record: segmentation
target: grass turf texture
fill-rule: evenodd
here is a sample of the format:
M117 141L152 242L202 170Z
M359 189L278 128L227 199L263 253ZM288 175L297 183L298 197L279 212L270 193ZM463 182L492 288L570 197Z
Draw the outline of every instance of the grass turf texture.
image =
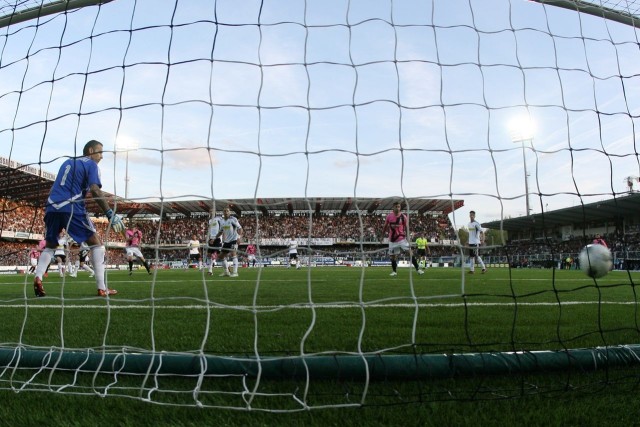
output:
M164 270L151 277L142 269L130 276L125 272L108 272L108 283L121 293L108 300L95 296L95 282L82 273L78 279L61 279L54 275L45 280L46 298L32 297L32 276L0 276L0 305L3 348L19 344L32 348L96 349L168 352L203 352L207 355L253 357L294 356L317 353L361 352L441 354L455 352L549 350L639 343L638 310L635 284L640 273L614 272L596 282L577 271L491 269L488 274L465 275L458 269L431 269L422 277L402 268L396 278L389 277L389 268L328 268L300 269L241 269L239 278L212 277L195 270ZM436 413L451 407L451 401L484 403L493 400L493 408L506 408L513 399L547 407L569 395L586 402L585 407L596 407L602 396L623 394L637 387L638 377L634 369L609 369L590 373L568 372L424 381L365 383L354 381L306 381L286 379L269 382L242 377L173 378L138 375L100 375L52 370L8 369L0 377L0 385L7 402L29 405L30 400L70 401L71 408L93 402L100 407L119 406L162 414L177 404L194 405L193 389L200 388L199 402L218 408L258 409L250 412L261 424L286 423L289 419L312 424L324 412L322 424L341 423L340 409L317 409L305 415L299 400L316 409L326 405L351 405L365 408L341 410L361 423L370 413L372 426L381 415L377 408L409 407L397 410L400 419L408 414L437 419ZM209 419L216 409L178 408L186 414L172 425L189 424L190 417ZM270 409L296 413L288 419L261 411ZM246 415L237 415L238 425L250 423ZM101 399L96 393L121 398ZM18 394L5 390L25 388ZM163 406L140 401L147 398ZM238 411L222 410L227 416Z

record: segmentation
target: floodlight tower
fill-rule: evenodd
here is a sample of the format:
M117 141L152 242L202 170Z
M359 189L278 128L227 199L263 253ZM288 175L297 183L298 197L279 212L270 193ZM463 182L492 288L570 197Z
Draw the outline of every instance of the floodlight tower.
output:
M526 155L525 144L533 145L532 144L534 133L534 128L531 119L528 116L516 118L510 124L511 139L513 143L520 143L522 148L523 161L524 167L524 178L526 202L526 216L530 216L531 212L529 197L529 193L528 176Z
M124 198L128 200L128 191L130 178L129 175L129 152L138 149L138 143L128 138L119 138L116 143L116 151L125 151L125 191Z

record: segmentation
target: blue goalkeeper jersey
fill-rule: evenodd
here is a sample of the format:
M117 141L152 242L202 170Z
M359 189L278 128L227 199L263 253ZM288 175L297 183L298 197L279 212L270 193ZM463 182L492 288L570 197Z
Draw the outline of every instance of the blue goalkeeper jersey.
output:
M100 171L96 162L88 157L82 157L67 159L61 167L52 187L50 192L45 213L54 212L66 212L76 214L86 214L85 197L87 192L94 183L101 188Z

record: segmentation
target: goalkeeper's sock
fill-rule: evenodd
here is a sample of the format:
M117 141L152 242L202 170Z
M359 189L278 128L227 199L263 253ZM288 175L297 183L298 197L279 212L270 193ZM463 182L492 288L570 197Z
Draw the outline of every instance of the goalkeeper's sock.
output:
M150 267L149 264L146 260L142 262L144 263L143 264L149 274L150 271Z
M397 263L396 259L392 259L391 262L391 264L393 272L396 272L397 268Z
M94 267L97 289L106 290L105 281L105 270L104 266L105 248L104 246L93 246L91 252L91 260Z
M416 260L415 256L412 256L412 263L416 270L419 270L420 269L418 263L417 258Z
M53 249L45 248L42 252L39 258L37 266L35 272L36 277L42 279L49 266L54 253Z
M239 258L235 257L233 259L233 273L236 274L237 274L238 268L238 259Z
M129 270L131 273L133 265L133 261L129 261Z

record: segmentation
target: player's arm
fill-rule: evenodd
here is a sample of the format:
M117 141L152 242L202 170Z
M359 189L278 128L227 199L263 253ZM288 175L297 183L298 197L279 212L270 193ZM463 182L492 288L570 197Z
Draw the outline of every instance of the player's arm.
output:
M114 231L115 231L123 235L125 228L124 224L119 215L115 215L112 210L109 206L104 197L99 184L93 183L90 187L91 192L94 200L106 215L110 222L110 224Z
M237 227L236 231L238 236L237 241L239 244L242 240L243 234L243 230L241 226L237 220L236 221Z

